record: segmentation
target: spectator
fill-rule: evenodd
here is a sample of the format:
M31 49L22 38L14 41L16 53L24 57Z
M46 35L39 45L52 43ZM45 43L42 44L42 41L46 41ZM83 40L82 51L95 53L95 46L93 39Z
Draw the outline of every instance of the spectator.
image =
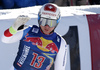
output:
M49 0L50 3L54 3L58 5L59 6L69 6L69 0Z
M4 9L10 9L14 7L14 0L2 0L2 5Z
M50 3L54 3L58 5L59 6L77 6L84 5L88 5L89 3L89 1L87 0L49 0Z
M81 5L89 5L89 1L87 0L77 0L76 3L76 5L80 6Z
M2 1L0 0L0 9L2 9Z
M49 0L36 0L36 5L42 5L49 2Z
M15 0L15 7L19 8L24 7L35 6L36 4L36 0Z
M38 5L42 5L49 2L47 1L49 0L1 0L3 8L4 9L10 9L17 8L26 7Z
M97 4L98 6L100 4L100 0L89 0L90 4L93 5Z

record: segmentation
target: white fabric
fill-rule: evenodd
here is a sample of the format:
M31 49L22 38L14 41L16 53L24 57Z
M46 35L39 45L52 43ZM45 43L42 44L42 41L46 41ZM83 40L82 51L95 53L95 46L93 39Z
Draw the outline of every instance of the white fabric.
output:
M54 66L54 70L65 70L66 63L67 59L67 47L64 46L67 46L65 41L63 40L65 39L61 39L61 44L58 54L57 54Z
M13 43L18 41L22 38L23 34L23 31L20 31L18 32L12 36L11 37L7 37L3 35L2 34L1 40L2 42L7 43Z
M13 66L9 69L12 70L18 70L14 68L15 67Z

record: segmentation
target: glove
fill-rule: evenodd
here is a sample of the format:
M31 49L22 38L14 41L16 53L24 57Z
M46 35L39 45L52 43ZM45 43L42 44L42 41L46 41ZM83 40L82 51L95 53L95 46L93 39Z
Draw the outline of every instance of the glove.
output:
M13 34L17 33L18 31L26 29L27 27L28 26L24 25L26 22L30 20L30 18L29 17L24 15L20 15L20 17L19 15L13 25L9 28L10 33Z

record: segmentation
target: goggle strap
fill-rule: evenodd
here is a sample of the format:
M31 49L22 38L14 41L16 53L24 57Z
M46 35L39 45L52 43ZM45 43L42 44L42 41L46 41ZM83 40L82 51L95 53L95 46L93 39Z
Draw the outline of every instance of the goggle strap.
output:
M60 16L59 19L58 18L57 23L61 22L60 21Z

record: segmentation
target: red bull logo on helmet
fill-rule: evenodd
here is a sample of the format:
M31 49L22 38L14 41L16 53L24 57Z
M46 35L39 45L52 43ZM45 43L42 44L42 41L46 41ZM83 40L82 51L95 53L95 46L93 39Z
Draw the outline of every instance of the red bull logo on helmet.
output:
M27 37L28 35L28 33L25 37L26 39L23 41L29 42L33 43L32 44L37 46L40 50L48 52L51 51L52 53L57 52L58 54L58 49L55 43L51 40L44 39L43 37Z

